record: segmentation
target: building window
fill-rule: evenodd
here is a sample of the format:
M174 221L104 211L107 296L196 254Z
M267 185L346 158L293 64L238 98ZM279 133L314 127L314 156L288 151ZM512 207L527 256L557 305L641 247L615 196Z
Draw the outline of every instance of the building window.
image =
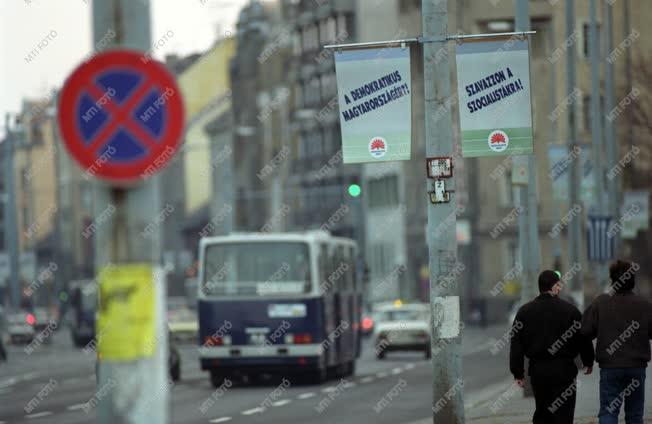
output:
M319 43L318 26L312 25L307 27L303 28L302 33L302 49L304 53L313 51L319 49Z
M341 14L337 16L337 32L338 36L345 34L351 35L349 31L348 21L347 20L347 16L343 14Z
M376 179L372 179L368 181L369 193L369 208L390 207L398 204L398 178L395 174L390 176L386 176Z
M319 28L320 33L319 34L320 40L320 44L324 45L325 44L335 41L336 37L336 22L333 17L329 17L320 21Z
M510 19L511 20L495 20L486 22L486 31L490 33L495 33L510 32L514 31L514 21Z
M582 21L581 28L582 28L580 44L581 49L580 52L581 56L586 59L590 58L590 21L586 20ZM597 25L598 55L600 55L601 47L601 27L599 21Z
M592 113L592 108L591 103L592 99L591 95L586 95L582 97L582 109L581 107L582 113L581 120L583 127L584 131L591 131ZM604 98L605 97L601 96L600 103L600 107L604 115Z
M420 0L399 0L399 13L404 14L406 14L416 10L420 10Z
M331 73L321 75L321 80L322 100L327 103L336 96L337 91L337 87L336 83L335 74Z
M315 77L305 84L303 92L304 96L304 107L308 108L313 107L317 104L320 103L321 97L320 81L319 78Z
M297 56L301 54L302 50L302 46L301 37L300 33L296 32L292 34L292 47L294 55Z

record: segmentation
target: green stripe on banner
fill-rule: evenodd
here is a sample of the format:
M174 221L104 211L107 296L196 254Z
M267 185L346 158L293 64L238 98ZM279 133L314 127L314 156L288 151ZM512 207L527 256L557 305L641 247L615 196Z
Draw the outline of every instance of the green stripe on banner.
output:
M368 163L393 161L400 160L410 160L411 145L411 141L405 141L399 142L386 139L388 146L388 150L385 155L379 158L373 157L369 151L369 140L365 139L350 139L343 140L342 147L343 163L347 164L364 162Z
M464 157L500 156L511 155L525 155L533 153L533 135L531 127L522 127L520 128L496 128L488 130L470 130L462 132L462 148ZM507 148L502 151L495 151L490 148L488 140L491 133L497 129L506 133L509 139Z

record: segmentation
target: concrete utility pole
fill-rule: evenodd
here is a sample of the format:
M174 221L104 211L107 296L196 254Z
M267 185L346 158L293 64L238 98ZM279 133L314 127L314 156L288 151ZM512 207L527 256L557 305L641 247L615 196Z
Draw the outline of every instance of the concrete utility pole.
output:
M597 0L590 0L590 39L589 43L591 70L591 126L593 149L593 164L595 183L594 213L601 215L606 214L604 190L604 179L605 173L603 157L603 137L602 130L603 116L601 112L600 62L599 40L598 36L597 17ZM601 262L596 273L596 280L599 290L605 287L605 278L606 264Z
M536 157L534 152L528 156L528 184L526 190L520 191L528 193L525 200L522 196L520 199L522 207L527 201L527 244L526 281L523 282L521 296L523 302L527 302L533 299L537 295L536 284L540 266L540 257L538 225L537 185L536 174ZM530 31L529 4L529 0L517 0L516 4L515 23L515 31ZM534 120L534 113L531 118Z
M567 269L571 269L576 264L581 264L581 232L583 219L576 217L569 224L568 231L569 249L569 263ZM581 163L581 155L571 160L569 172L569 209L581 203L580 191L581 181L580 167ZM567 46L566 55L566 93L568 99L572 99L576 88L576 65L577 43L573 42ZM576 101L572 101L568 109L568 132L567 143L569 156L579 148L577 136L577 126ZM582 283L582 268L580 265L579 272L571 274L569 286L575 300L579 302L580 311L584 309L584 291ZM566 32L566 40L575 39L575 0L566 0L565 6Z
M456 202L454 192L449 203L428 204L427 239L429 250L430 286L430 297L432 316L432 349L436 347L440 352L432 357L433 375L433 423L460 424L464 423L463 381L461 367L460 289L457 277L453 273L457 263L457 248L455 219L441 231L437 231L438 224L456 215ZM451 95L450 65L446 38L448 19L448 1L422 0L422 20L423 36L435 41L423 43L424 71L425 134L426 155L430 157L441 156L454 157L452 119L451 109L446 104ZM429 187L433 182L427 181ZM451 190L455 187L446 187Z
M99 365L98 394L102 389L105 395L99 398L97 419L100 424L145 424L154 422L164 424L168 422L167 329L163 321L165 314L165 285L154 280L154 290L156 313L156 351L153 357L125 362L102 360ZM154 176L135 187L128 189L111 187L97 182L94 188L94 215L99 216L111 203L116 209L109 222L99 225L95 234L96 262L96 273L102 266L132 262L142 262L157 265L161 263L160 226L148 237L142 236L142 231L161 211L161 203L158 176ZM151 48L150 0L106 0L93 2L93 29L94 47L110 30L117 34L105 48L119 47L147 51Z
M9 267L10 271L8 280L11 302L12 306L19 307L20 303L20 294L21 290L19 276L19 256L17 226L14 163L15 145L18 141L10 126L11 122L10 114L5 114L5 138L3 144L4 149L5 191L4 217L5 231L5 245L9 255Z

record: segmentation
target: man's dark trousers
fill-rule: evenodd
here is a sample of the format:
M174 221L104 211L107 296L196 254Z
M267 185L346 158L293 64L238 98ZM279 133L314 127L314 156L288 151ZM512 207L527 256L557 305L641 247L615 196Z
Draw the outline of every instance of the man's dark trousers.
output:
M618 416L622 405L624 404L625 416L625 420L627 424L643 424L646 368L601 368L600 373L600 405L599 420L600 424L618 424Z
M573 420L576 401L576 379L568 380L552 379L548 376L531 376L531 383L535 399L536 409L533 418L533 424L573 424Z

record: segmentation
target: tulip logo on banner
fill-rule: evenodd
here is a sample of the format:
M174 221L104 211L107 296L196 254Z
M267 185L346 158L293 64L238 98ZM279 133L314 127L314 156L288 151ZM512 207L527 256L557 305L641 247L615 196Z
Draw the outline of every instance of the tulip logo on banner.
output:
M387 151L387 147L386 142L382 137L374 137L369 144L369 151L371 155L375 158L380 158L385 155Z
M411 127L411 88L410 49L402 47L386 47L377 49L364 49L336 51L335 56L343 158L344 163L366 163L410 159Z
M533 153L533 140L530 87L529 49L527 40L513 37L496 37L489 41L466 41L457 47L456 55L460 120L462 136L463 157L471 157L505 155L525 155Z

